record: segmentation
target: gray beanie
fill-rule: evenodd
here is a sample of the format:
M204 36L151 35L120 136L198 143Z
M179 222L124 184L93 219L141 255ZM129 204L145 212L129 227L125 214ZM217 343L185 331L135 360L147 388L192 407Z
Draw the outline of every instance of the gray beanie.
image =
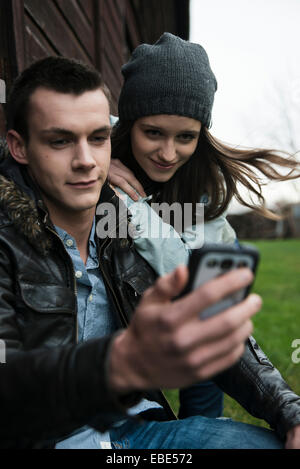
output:
M202 123L206 128L210 126L214 94L217 89L217 81L210 67L208 56L201 45L188 42L169 33L164 33L154 45L142 44L135 49L128 63L122 67L124 81L119 100L119 120L135 120L141 117L160 114L171 114L194 118Z

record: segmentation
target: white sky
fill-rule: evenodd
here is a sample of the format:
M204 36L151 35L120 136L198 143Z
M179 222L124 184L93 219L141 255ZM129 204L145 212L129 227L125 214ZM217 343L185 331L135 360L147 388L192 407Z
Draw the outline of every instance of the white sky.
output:
M191 0L191 24L190 41L200 43L206 50L210 59L211 66L216 76L218 83L213 112L212 134L224 141L236 145L259 147L269 147L294 152L300 150L300 0ZM300 202L300 179L296 182L272 183L265 188L264 193L270 207L279 202ZM238 206L234 203L230 211L239 211Z

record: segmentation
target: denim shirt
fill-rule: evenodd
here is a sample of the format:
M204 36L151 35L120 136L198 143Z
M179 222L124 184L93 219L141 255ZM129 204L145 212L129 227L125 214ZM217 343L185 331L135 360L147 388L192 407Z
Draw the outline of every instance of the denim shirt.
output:
M99 267L99 262L95 240L95 220L94 220L89 240L89 253L86 266L81 258L75 239L62 229L56 226L55 229L63 242L73 262L77 286L77 299L78 313L77 317L78 325L78 342L80 342L106 335L112 334L116 329L116 314L113 306L108 297ZM56 444L56 449L93 449L110 448L110 441L109 432L101 433L90 427L86 426L80 428L74 432L67 438L61 441ZM138 405L128 411L129 415L135 415L150 408L157 407L161 407L155 402L151 402L143 399Z
M77 286L78 324L78 342L80 342L99 337L111 334L116 330L116 324L114 320L115 314L113 307L108 298L99 267L99 262L95 240L95 222L94 220L89 240L89 253L86 266L81 258L75 239L59 227L55 227L58 234L62 240L73 262Z

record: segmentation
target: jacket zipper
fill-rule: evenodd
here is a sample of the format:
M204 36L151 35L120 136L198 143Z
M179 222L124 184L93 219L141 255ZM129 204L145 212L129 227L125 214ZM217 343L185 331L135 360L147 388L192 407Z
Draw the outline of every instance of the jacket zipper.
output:
M117 298L113 290L110 285L106 275L101 265L101 255L103 251L106 247L108 247L111 242L111 240L107 242L107 243L100 247L98 244L99 254L99 264L100 270L105 280L105 282L109 289L115 301L115 303L118 309L122 319L125 326L128 327L128 321L124 314L123 313ZM162 400L165 401L166 405L168 406L168 410L172 415L175 420L178 420L178 418L175 414L164 393L164 391L160 390L159 391L161 394Z
M75 322L76 333L75 342L78 343L78 319L77 314L78 316L77 305L77 286L74 269L73 263L65 247L63 242L57 233L48 225L46 225L46 228L57 237L62 245L64 250L68 257L68 261L72 271L73 276L72 281L73 279L73 288L76 299L76 304L75 302L76 307L76 311Z
M111 293L114 299L116 305L119 311L121 317L125 326L127 327L128 323L127 319L123 313L118 300L112 288L109 283L108 279L104 270L101 264L101 255L104 249L110 245L111 239L101 247L98 245L99 252L98 256L99 260L99 267L102 274L105 280L105 282ZM71 265L73 275L74 293L77 299L77 285L74 270L73 264L71 260L69 255L66 250L63 242L59 236L50 226L45 223L47 229L52 233L58 238L62 245L64 250L68 256L70 265ZM163 391L161 389L160 392L163 399L166 403L168 407L174 418L174 419L178 420L178 419L170 405ZM78 343L78 328L77 307L77 301L76 303L76 343ZM47 215L46 213L44 222L45 222Z
M111 286L104 270L102 266L101 259L101 255L104 249L104 248L108 247L111 243L111 239L109 239L107 243L104 243L104 246L99 246L99 242L98 244L98 248L99 252L98 256L99 260L99 267L105 281L106 286L108 287L113 297L115 304L116 305L122 320L125 326L128 326L128 322L127 319L123 313L123 312L117 297L114 292L112 287Z

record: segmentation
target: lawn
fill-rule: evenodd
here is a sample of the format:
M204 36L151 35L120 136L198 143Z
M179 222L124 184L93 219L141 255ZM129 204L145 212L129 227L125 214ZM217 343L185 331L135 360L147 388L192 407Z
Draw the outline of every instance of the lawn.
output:
M259 249L261 258L253 291L261 295L263 299L263 308L254 319L254 337L272 362L279 370L292 389L300 396L300 363L293 363L292 354L300 358L300 351L296 354L296 349L292 347L292 342L296 339L300 339L300 239L295 240L277 240L250 242ZM266 426L265 422L254 418L229 397L225 395L225 402L224 415L243 422ZM177 391L166 391L166 393L172 404L174 410L177 411L178 407Z

